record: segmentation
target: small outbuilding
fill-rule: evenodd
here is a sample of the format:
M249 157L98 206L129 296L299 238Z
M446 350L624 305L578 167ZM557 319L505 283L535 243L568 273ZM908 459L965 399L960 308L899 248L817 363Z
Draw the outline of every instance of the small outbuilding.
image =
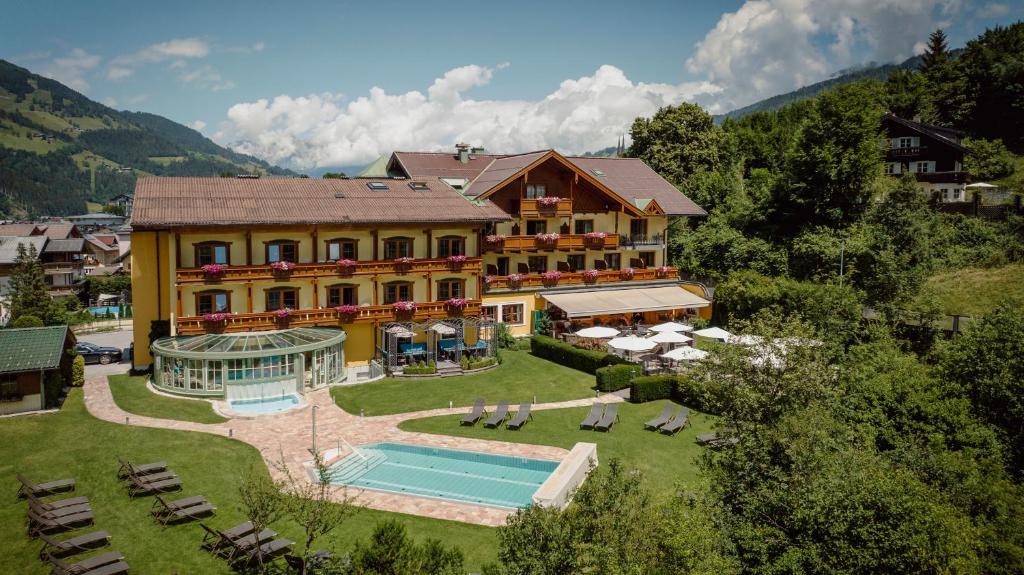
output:
M71 373L72 354L67 352L75 346L75 337L66 325L43 327L0 330L0 415L41 410L55 406L61 391Z

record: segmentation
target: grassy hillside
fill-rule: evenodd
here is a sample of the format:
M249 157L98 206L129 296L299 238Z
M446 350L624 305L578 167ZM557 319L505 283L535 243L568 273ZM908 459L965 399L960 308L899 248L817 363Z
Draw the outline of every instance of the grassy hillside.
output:
M118 194L133 191L136 177L149 175L196 176L259 172L284 175L293 174L254 158L223 148L196 131L159 116L142 112L121 112L93 101L64 85L0 59L0 187L5 193L0 201L0 217L30 217L84 212L89 203L102 203Z
M981 316L995 308L999 303L1004 302L1019 306L1024 306L1024 264L1016 263L997 268L967 268L939 273L928 279L927 287L937 295L944 313L954 315Z

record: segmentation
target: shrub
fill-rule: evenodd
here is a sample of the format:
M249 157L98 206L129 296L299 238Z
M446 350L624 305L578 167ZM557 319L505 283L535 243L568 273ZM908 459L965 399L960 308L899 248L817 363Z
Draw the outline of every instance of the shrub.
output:
M547 336L537 335L531 339L531 352L536 356L569 367L595 375L598 368L609 365L629 363L623 359L605 352L580 349Z
M81 387L84 385L85 375L85 361L83 356L76 354L73 360L72 369L71 386L76 387Z
M62 393L65 382L58 370L47 371L44 377L44 403L46 408L52 408L59 407L60 401L60 397Z
M429 364L421 360L418 364L411 364L403 369L403 374L416 375L428 375L436 373L436 364L433 360Z
M630 384L630 402L639 403L672 398L678 376L672 375L653 375L651 376L642 376L633 379Z
M632 380L642 374L639 366L635 364L619 364L600 368L596 370L597 387L600 391L607 392L614 392L629 387Z
M481 369L498 363L498 359L495 357L490 357L481 359L477 360L468 362L468 369L472 370L477 369Z
M33 315L23 315L14 320L11 324L11 328L28 328L43 327L44 325L43 321L39 318Z
M713 402L709 400L709 391L698 381L690 377L683 375L679 375L676 379L673 390L672 399L677 402L702 412L718 415L718 410L712 407Z

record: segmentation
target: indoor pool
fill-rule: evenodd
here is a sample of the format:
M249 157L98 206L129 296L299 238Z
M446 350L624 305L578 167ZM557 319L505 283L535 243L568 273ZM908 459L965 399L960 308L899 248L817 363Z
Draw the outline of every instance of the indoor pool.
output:
M229 405L232 411L242 414L265 414L283 411L298 405L300 401L298 397L294 395L279 396L265 398L238 400L230 400Z
M359 447L359 453L352 453L331 466L333 483L399 493L511 508L527 507L531 504L534 493L558 466L559 462L397 443L375 443Z

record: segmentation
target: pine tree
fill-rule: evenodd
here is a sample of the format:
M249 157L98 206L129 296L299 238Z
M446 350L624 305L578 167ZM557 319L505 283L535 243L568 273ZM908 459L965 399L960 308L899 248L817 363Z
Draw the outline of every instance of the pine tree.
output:
M933 71L949 63L950 59L948 48L947 37L942 29L938 29L930 34L927 47L922 56L923 61L920 70L926 77Z
M24 316L35 316L48 325L63 323L65 319L63 311L59 305L53 301L47 290L44 272L35 246L19 243L14 268L10 277L9 285L11 304L11 320Z

